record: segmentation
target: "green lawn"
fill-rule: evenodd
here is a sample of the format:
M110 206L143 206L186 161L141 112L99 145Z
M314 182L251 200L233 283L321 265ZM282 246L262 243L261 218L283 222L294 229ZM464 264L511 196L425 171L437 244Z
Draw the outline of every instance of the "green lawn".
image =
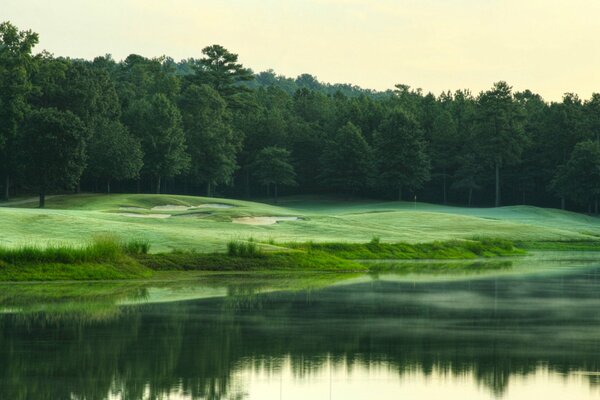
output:
M224 251L229 240L252 237L262 241L274 240L278 243L296 241L367 242L374 236L379 236L382 242L422 242L460 238L491 237L533 242L556 241L591 241L600 238L600 218L558 210L523 206L495 208L461 208L410 202L346 201L314 197L298 197L282 199L278 206L263 203L200 197L161 195L82 195L51 196L47 201L47 209L37 209L35 200L0 204L0 245L11 246L28 244L61 243L80 244L96 234L111 233L126 238L143 238L150 241L153 252L175 249L194 249L198 251ZM266 217L300 217L297 221L289 220L270 225L248 225L233 223L232 219L242 217ZM204 204L214 205L190 209L152 210L155 206L200 206ZM232 206L227 209L213 204ZM149 218L134 217L141 214Z

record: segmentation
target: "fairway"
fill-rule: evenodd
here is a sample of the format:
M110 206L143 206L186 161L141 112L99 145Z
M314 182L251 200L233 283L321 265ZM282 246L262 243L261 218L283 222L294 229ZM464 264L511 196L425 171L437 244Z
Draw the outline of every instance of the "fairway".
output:
M458 238L493 237L524 241L595 241L600 235L600 218L558 210L524 206L492 208L465 208L407 202L355 201L342 201L319 197L295 197L282 199L278 205L226 199L167 195L98 195L82 194L48 197L46 209L38 209L35 200L20 200L0 206L0 245L9 246L63 242L74 244L83 243L95 235L109 233L126 238L143 238L150 241L153 252L173 250L224 251L227 241L252 237L261 241L326 241L365 242L377 235L383 242L425 242Z

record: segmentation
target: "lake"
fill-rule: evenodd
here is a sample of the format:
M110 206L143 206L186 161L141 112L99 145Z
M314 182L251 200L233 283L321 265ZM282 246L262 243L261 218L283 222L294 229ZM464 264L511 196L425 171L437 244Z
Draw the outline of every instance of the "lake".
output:
M600 399L600 260L596 253L547 253L538 256L502 262L487 269L480 263L467 264L462 268L444 265L437 274L435 264L420 263L428 273L366 275L256 274L199 275L185 280L169 277L169 282L18 284L0 286L0 399L367 399Z

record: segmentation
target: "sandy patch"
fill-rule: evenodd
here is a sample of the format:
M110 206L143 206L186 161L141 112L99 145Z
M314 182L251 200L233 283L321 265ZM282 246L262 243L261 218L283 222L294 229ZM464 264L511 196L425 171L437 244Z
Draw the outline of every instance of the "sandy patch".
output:
M119 207L119 210L124 211L144 211L147 209L140 207Z
M272 225L282 221L297 221L300 219L297 217L270 217L267 216L263 217L245 217L233 218L231 222L239 224L256 225Z
M235 207L233 205L216 203L206 203L208 204L197 205L199 206L191 207L192 208L206 208L223 209L227 209Z
M124 213L119 213L118 215L129 217L140 218L149 218L162 219L169 218L172 216L169 214L144 214Z
M208 208L215 209L225 209L232 208L232 205L216 203L206 203L208 204L203 204L196 206L172 205L164 205L152 207L152 211L186 211L194 209Z
M150 210L157 211L185 211L189 209L190 209L190 207L182 205L160 205L162 206L158 206L152 207L152 209Z

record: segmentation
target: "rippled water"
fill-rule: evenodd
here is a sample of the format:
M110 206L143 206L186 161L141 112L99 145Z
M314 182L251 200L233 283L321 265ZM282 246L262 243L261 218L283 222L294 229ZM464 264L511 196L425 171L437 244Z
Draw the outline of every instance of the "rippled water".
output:
M490 273L420 274L368 276L303 275L295 276L203 276L191 281L164 284L150 283L33 285L5 285L0 288L0 399L12 399L440 399L600 399L600 263L588 255L586 260L563 255L560 259L524 260Z

